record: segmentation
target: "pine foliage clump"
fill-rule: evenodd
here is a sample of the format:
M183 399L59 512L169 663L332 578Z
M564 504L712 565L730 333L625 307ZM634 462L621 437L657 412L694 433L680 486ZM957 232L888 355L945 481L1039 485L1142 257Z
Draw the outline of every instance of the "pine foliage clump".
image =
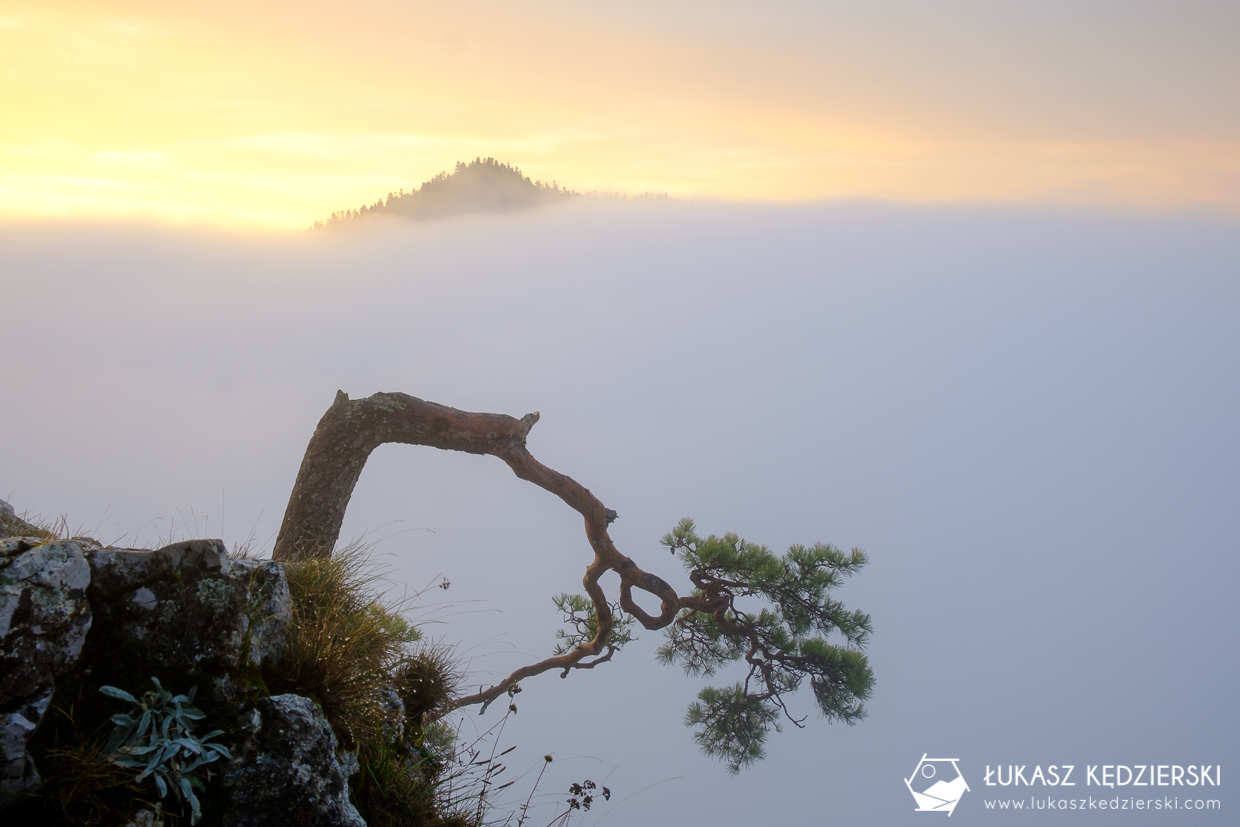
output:
M793 545L783 557L735 535L698 537L693 521L685 518L662 541L682 562L696 588L692 596L706 600L714 610L686 609L665 631L668 640L657 652L662 663L679 664L688 675L710 677L729 664L741 661L746 669L744 679L726 688L705 687L688 710L685 724L695 728L695 740L707 754L726 760L731 773L762 759L764 739L771 728L779 730L781 717L800 727L804 719L792 715L784 698L808 680L818 711L827 719L852 724L865 716L864 702L871 694L875 678L862 651L872 631L870 615L848 609L828 594L864 566L868 559L860 548L847 553L827 544Z

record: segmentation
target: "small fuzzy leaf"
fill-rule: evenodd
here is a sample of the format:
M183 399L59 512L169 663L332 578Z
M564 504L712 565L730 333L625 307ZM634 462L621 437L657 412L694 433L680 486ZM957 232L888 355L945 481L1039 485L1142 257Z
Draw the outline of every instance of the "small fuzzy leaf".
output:
M202 753L202 746L199 741L191 737L192 738L180 738L174 739L171 743L177 745L192 754L197 755Z
M130 739L132 732L132 727L124 727L114 732L107 742L104 748L105 752L110 754L115 753L123 747Z
M205 749L214 753L214 756L207 760L216 760L220 757L226 758L231 760L233 757L229 749L223 745L217 744L205 745Z
M197 825L202 816L200 802L191 790L187 790L186 796L191 806L191 825ZM183 779L183 784L185 784Z
M136 760L140 757L148 756L151 752L159 750L161 745L157 743L145 746L128 748L124 751L124 755L129 758Z
M139 705L139 701L134 696L127 692L116 687L108 686L103 686L98 690L107 696L122 700L135 705Z

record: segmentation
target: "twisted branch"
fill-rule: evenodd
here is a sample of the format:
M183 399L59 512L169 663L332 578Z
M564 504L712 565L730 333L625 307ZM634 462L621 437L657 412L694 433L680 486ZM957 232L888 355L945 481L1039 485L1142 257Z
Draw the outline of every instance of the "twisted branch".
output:
M539 418L537 411L518 419L506 415L463 411L398 393L379 393L365 399L351 400L341 390L319 423L304 455L272 556L277 560L330 556L337 541L349 501L370 452L384 443L404 443L499 457L517 476L554 494L583 516L586 536L594 554L582 581L597 617L597 634L571 651L520 668L495 685L452 701L455 707L491 702L523 680L550 670L587 669L610 659L614 649L608 645L616 621L598 580L608 571L615 571L621 579L620 606L650 631L668 626L684 608L712 612L719 609L716 598L680 597L663 579L644 571L615 547L606 528L617 516L580 483L542 464L527 450L526 437ZM659 598L659 615L647 614L632 598L634 588Z

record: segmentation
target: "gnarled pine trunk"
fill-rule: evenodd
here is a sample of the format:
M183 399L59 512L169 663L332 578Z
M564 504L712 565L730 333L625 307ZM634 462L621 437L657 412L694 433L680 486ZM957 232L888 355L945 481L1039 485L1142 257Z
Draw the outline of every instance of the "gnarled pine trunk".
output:
M404 443L479 454L495 454L519 446L523 447L527 433L540 416L534 412L519 420L507 415L465 412L399 393L380 393L361 400L351 400L339 390L333 403L321 419L306 450L272 554L277 561L305 556L330 556L337 541L351 495L371 451L385 443Z
M509 465L518 477L546 489L582 515L594 557L582 580L598 620L596 636L570 652L523 667L489 689L455 700L458 706L492 701L523 679L553 669L582 669L609 660L615 649L608 644L615 624L612 611L598 580L609 569L621 577L621 607L648 629L660 629L673 621L680 609L693 608L710 611L717 607L699 598L681 597L663 580L642 570L614 547L606 528L618 516L575 480L543 465L528 452L525 439L540 415L534 412L519 419L506 415L462 411L400 393L381 393L355 401L339 390L333 403L321 419L305 452L272 556L278 561L332 555L352 493L370 453L384 443L403 443L496 456ZM661 601L659 615L646 614L632 599L633 588L649 592Z

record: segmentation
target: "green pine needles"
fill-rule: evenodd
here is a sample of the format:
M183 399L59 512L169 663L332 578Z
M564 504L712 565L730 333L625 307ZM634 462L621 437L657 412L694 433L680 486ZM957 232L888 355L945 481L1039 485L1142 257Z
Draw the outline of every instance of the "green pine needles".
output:
M598 634L598 617L593 602L583 595L562 593L552 599L555 606L563 615L564 622L570 626L569 630L557 630L556 637L561 642L556 644L553 653L556 657L567 655L580 646L593 639ZM622 614L617 604L610 604L615 620L607 643L608 649L607 657L635 639L631 631L634 621L632 617Z
M656 653L662 664L678 663L688 675L710 677L728 664L740 661L748 668L744 679L727 688L705 687L686 713L686 725L696 728L694 739L707 754L724 760L733 774L764 757L763 745L770 728L779 730L781 717L801 728L804 718L795 718L785 704L785 696L797 690L807 678L817 706L823 717L852 724L866 716L863 702L870 697L875 679L863 650L872 631L870 615L849 610L828 594L867 563L866 553L857 548L847 554L831 545L793 546L781 557L734 534L699 538L692 520L684 519L662 541L683 563L695 587L694 602L713 609L686 608L665 631L668 640ZM827 641L832 634L843 637L842 646Z
M193 722L203 718L205 714L192 705L196 686L186 695L174 695L163 688L158 679L151 677L156 689L145 693L140 700L124 690L110 686L102 686L99 692L134 705L130 712L114 715L111 719L116 728L104 748L109 761L121 767L141 770L135 779L138 783L152 777L162 800L170 791L191 807L191 824L196 825L201 818L201 807L194 790L204 790L203 782L193 774L200 768L221 758L232 758L231 753L224 745L207 742L221 734L221 729L200 736L193 733Z

